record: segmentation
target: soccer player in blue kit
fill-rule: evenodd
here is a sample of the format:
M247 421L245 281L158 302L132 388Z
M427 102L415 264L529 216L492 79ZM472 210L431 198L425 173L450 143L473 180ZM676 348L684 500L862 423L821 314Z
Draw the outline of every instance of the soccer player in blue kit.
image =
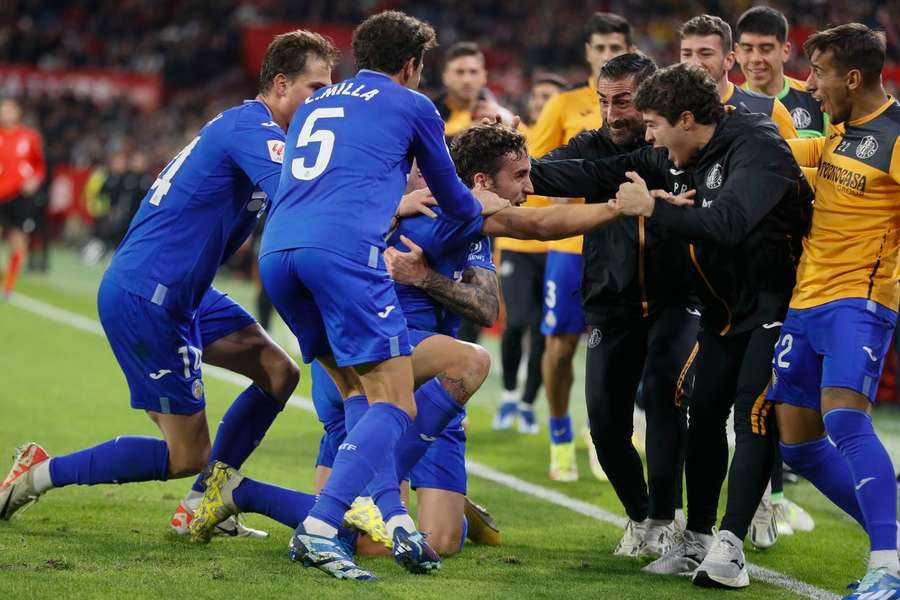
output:
M455 410L455 417L440 431L418 430L418 418L397 444L398 476L401 480L408 476L417 492L419 526L440 554L456 553L465 537L464 507L466 490L465 451L466 437L461 425L464 404L478 389L489 372L490 357L481 347L454 339L462 315L485 327L492 325L499 311L499 290L488 236L507 236L525 239L556 239L583 233L618 216L609 204L561 205L538 209L508 207L495 214L464 223L446 217L439 209L437 219L418 216L402 220L390 237L384 257L396 285L398 298L409 327L415 383L422 384L415 393L419 416L429 412L429 402L440 402L440 395L433 392L434 386L441 384L457 403L447 403L448 410ZM529 158L523 134L496 124L474 126L454 137L450 151L460 177L468 186L483 186L519 206L532 191ZM325 430L317 462L317 488L328 477L336 451L345 438L345 411L351 419L357 400L342 403L338 390L319 364L313 363L313 400Z
M393 541L395 560L412 572L427 572L440 566L440 559L417 530L401 501L393 457L394 447L416 414L409 340L404 316L381 254L414 157L445 215L464 222L482 214L482 205L458 178L444 142L442 121L431 101L414 90L420 81L425 51L436 44L433 28L400 12L386 10L365 20L353 34L353 50L360 71L352 78L313 94L295 114L288 133L282 177L262 239L259 262L261 279L279 313L298 338L305 361L321 360L346 400L364 395L369 406L356 423L349 423L347 440L338 449L331 478L291 540L291 556L340 578L371 579L372 574L357 568L336 535L347 509L368 483L394 482L378 503ZM509 203L482 189L480 198L498 209ZM439 415L442 429L451 415Z
M161 480L196 475L212 457L239 466L256 447L298 383L299 367L238 304L211 286L218 267L244 242L275 193L281 170L285 130L298 105L317 90L331 84L331 70L337 54L330 41L317 34L300 30L277 36L268 49L262 65L259 96L214 117L162 171L143 200L99 287L98 311L106 336L130 386L132 408L146 411L165 438L124 435L88 449L52 458L34 442L18 448L12 471L0 487L0 518L6 519L53 487ZM231 405L219 426L214 445L210 448L200 359L245 375L254 382ZM203 491L199 477L193 492Z

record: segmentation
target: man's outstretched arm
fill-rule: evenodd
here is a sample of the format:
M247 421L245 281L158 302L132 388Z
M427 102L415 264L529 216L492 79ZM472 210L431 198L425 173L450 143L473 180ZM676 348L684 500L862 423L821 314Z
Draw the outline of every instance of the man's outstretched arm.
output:
M557 205L540 208L509 207L484 219L483 233L487 235L547 241L566 238L585 233L604 225L618 218L621 214L615 204L599 203L583 205Z

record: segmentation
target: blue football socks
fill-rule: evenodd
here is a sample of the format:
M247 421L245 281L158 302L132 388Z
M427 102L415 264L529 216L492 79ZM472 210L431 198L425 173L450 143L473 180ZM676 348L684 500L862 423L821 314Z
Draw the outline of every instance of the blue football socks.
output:
M451 421L461 414L465 408L446 391L437 378L433 378L425 383L416 390L415 397L417 408L417 416L397 445L396 450L397 460L396 473L400 480L407 478L410 471Z
M257 385L253 383L236 398L223 417L218 426L210 456L210 461L217 460L238 469L260 443L273 422L283 408L283 404L273 398ZM194 491L202 493L204 491L202 474L195 481L192 487Z
M348 432L346 439L340 446L333 465L332 473L315 506L308 516L338 528L345 512L356 497L364 490L375 474L389 461L393 461L396 444L411 423L409 416L400 408L383 402L379 402L370 406L364 415L352 430Z
M872 551L897 550L897 485L891 459L874 430L870 416L863 411L852 409L834 409L825 414L823 420L828 434L845 460L852 475L852 483L860 509L864 517Z
M574 437L571 418L568 414L562 417L550 417L549 420L551 439L552 444L558 444L571 443Z
M51 482L55 488L74 484L89 485L114 483L118 484L143 481L166 481L168 476L168 448L164 440L145 436L121 436L96 446L70 454L52 458L49 465Z
M238 487L233 491L232 496L235 504L241 511L265 515L282 524L294 529L302 522L316 502L316 496L253 480L245 477Z

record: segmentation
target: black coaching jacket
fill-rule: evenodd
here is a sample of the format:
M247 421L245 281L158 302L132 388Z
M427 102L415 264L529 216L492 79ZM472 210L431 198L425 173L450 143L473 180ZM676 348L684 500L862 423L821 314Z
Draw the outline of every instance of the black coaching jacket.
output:
M585 196L590 201L603 201L614 196L627 171L637 171L652 189L664 189L677 194L695 188L694 207L678 208L658 199L653 214L645 222L658 230L662 245L645 267L652 277L644 276L659 286L653 296L658 301L691 286L677 271L680 261L667 254L677 253L693 264L696 289L703 303L702 326L721 335L744 332L766 323L783 320L795 281L796 267L811 215L813 194L790 150L769 118L762 114L728 111L719 123L709 143L703 147L690 167L679 169L667 159L667 150L644 147L627 154L596 160L542 160L532 163L532 180L536 193L554 196ZM602 307L602 299L614 289L602 271L617 272L619 256L605 256L596 272L589 265L586 253L583 298L590 321ZM674 237L688 243L677 248L667 245ZM632 261L626 269L635 275Z

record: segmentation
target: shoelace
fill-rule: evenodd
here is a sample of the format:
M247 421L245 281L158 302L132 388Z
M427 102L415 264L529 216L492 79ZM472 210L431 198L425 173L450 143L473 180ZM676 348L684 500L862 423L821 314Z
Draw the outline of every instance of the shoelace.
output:
M729 540L718 538L708 552L707 556L712 558L713 561L718 562L728 562L735 547Z

